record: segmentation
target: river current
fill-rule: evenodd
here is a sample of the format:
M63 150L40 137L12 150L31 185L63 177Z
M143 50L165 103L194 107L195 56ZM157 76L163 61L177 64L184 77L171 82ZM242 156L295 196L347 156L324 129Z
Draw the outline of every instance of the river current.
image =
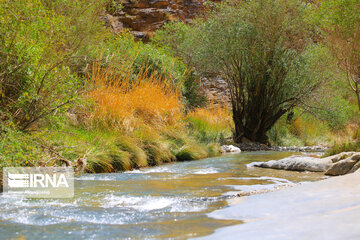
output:
M75 197L71 199L29 199L0 195L0 239L153 239L184 239L207 235L213 233L217 228L243 223L240 221L211 219L207 214L215 210L226 207L231 199L236 198L236 194L241 191L251 191L276 188L280 185L287 185L318 180L324 177L318 173L304 173L248 167L247 164L257 161L277 160L296 153L274 152L252 152L223 156L195 161L173 163L160 166L121 173L99 174L84 174L75 178Z

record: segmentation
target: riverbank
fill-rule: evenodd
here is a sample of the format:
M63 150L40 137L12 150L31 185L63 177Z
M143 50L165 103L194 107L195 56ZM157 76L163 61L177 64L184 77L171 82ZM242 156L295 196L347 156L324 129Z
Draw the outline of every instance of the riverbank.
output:
M278 145L269 146L264 144L253 142L244 142L246 143L241 143L236 145L243 151L270 151L291 152L324 152L328 150L330 148L327 146L320 145L306 146L276 146Z
M206 240L217 239L229 240L236 239L261 240L274 239L279 240L291 239L295 240L300 239L358 239L360 235L360 230L358 227L358 221L360 214L360 171L344 176L334 177L318 182L306 183L289 188L282 189L278 191L246 197L238 198L236 203L226 208L212 212L208 216L216 219L241 220L245 223L216 230L212 235L201 238Z
M194 160L220 155L220 143L231 136L231 116L226 110L218 108L195 109L186 115L182 115L178 122L166 124L140 124L136 127L126 130L119 127L108 128L99 126L89 126L80 121L80 117L73 114L68 116L64 119L51 123L51 126L27 133L8 127L2 135L3 139L0 143L0 167L27 167L50 166L74 166L79 165L80 172L98 173L105 172L115 172L124 171L176 161L183 161Z

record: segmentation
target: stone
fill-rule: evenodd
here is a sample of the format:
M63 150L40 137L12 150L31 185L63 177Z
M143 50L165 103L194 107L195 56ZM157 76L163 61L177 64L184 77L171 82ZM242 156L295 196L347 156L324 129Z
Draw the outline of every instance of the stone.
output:
M357 171L359 168L360 170L360 161L358 161L358 162L354 164L354 166L346 173L350 174L348 173L353 173Z
M221 147L221 151L224 153L237 153L241 152L241 149L235 146L231 145L224 145L222 146Z
M351 159L355 161L359 161L360 159L360 153L356 153L352 155Z
M332 156L326 157L330 159L331 159L333 163L336 163L337 162L348 158L355 154L355 152L343 152Z
M306 156L292 156L279 160L273 160L266 162L257 162L249 164L248 166L253 166L257 167L277 169L297 171L305 171L320 172L324 172L328 170L331 166L333 162L329 159L324 159Z
M347 158L334 163L326 172L325 175L335 176L347 174L354 166L356 162L350 158Z

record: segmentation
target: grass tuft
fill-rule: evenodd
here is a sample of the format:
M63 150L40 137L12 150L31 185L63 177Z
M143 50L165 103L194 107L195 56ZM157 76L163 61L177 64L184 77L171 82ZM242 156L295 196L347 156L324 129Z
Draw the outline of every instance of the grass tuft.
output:
M185 161L196 160L207 157L208 155L204 147L199 145L186 145L182 147L176 155L176 159L179 161Z
M146 153L139 147L139 143L135 141L135 139L128 137L122 137L118 139L117 139L115 143L116 146L121 150L129 153L131 162L131 166L134 168L146 167L148 165Z

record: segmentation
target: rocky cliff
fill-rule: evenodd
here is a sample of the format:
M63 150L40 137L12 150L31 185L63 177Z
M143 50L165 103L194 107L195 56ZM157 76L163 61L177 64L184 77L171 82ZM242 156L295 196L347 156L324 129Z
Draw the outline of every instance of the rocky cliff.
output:
M116 34L125 28L129 29L136 37L144 39L146 41L151 33L152 32L158 29L166 22L170 20L177 19L188 23L189 21L203 12L205 8L204 6L205 0L115 0L123 6L117 9L110 7L105 17L108 24Z
M201 79L201 88L202 94L203 94L216 106L220 105L224 107L230 108L231 104L230 97L230 92L228 88L228 85L225 80L218 76L214 77L207 78L203 77Z

